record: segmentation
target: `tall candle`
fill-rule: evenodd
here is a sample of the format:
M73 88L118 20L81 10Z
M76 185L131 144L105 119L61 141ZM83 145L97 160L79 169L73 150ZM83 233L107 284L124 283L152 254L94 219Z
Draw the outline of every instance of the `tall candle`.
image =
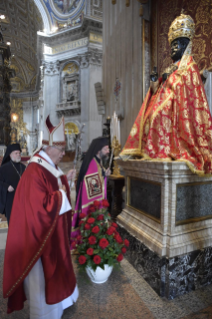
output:
M120 120L118 118L118 138L119 144L121 144L120 135Z

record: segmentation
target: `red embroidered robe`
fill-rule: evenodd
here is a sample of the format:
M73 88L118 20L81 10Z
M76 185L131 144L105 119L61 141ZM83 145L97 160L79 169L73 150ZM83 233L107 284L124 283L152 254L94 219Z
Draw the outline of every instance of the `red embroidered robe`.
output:
M201 176L212 173L212 120L204 88L197 65L191 56L186 56L181 67L170 75L166 81L162 83L154 97L149 90L132 128L126 143L120 155L132 155L145 158L143 159L168 161L173 160L186 162L191 170Z
M76 280L71 259L70 248L71 211L61 215L59 215L62 203L62 193L59 191L57 178L44 168L36 163L30 163L22 177L18 185L14 199L6 246L4 266L3 291L4 298L8 298L8 314L15 310L21 310L26 299L23 285L23 281L39 258L41 258L42 262L45 280L46 300L46 304L54 304L63 300L72 294L76 285ZM61 181L66 186L67 194L70 201L69 185L65 176L61 176Z

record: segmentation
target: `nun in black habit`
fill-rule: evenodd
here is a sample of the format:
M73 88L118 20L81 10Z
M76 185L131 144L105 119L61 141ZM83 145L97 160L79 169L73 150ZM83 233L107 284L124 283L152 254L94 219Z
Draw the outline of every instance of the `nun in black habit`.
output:
M8 146L5 155L4 155L0 169L0 213L6 215L7 220L9 225L10 216L14 197L17 186L22 175L25 170L25 165L20 162L21 158L21 151L20 144L16 143L17 144L12 144Z

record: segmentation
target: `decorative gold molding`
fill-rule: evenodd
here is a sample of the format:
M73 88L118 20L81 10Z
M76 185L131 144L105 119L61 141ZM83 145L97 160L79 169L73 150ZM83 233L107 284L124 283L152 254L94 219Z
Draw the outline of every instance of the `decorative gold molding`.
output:
M88 44L88 38L86 37L87 38L83 38L73 41L58 45L52 47L45 45L44 46L44 54L48 54L51 55L56 54L70 50L85 46Z
M207 216L192 218L181 221L175 222L175 224L176 226L183 225L191 223L203 221L208 219L212 219L212 215L207 215Z
M90 32L89 36L89 40L90 42L99 43L103 43L103 39L101 34L97 34L97 33Z
M143 17L144 10L142 5L141 4L139 11L139 16L142 17Z

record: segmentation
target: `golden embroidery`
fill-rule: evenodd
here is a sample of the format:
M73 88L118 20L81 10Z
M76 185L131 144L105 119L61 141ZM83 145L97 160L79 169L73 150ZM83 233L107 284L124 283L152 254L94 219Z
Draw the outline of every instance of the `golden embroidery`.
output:
M85 175L85 182L87 193L87 195L88 199L92 199L92 198L102 194L102 185L99 174L98 173L94 173L94 174Z
M146 121L144 130L146 135L148 135L149 132L150 122L148 118Z
M136 124L134 124L130 132L130 134L133 138L137 133L137 128Z

